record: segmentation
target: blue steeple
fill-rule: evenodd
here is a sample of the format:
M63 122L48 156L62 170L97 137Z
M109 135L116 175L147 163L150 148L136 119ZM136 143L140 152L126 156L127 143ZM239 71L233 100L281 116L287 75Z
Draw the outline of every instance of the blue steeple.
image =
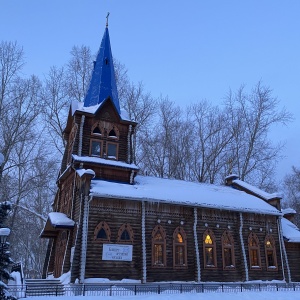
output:
M105 30L97 57L94 63L94 67L91 78L90 83L84 102L84 107L88 107L103 103L109 96L115 106L115 107L120 115L120 108L118 95L115 76L113 61L110 43L109 33L107 23Z

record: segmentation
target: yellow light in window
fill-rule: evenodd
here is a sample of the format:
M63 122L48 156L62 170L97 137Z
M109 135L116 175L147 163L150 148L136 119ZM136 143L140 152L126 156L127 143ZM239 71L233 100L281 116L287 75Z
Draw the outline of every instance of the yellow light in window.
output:
M182 235L178 233L177 236L177 242L179 243L183 243L183 240Z
M213 243L211 238L210 235L207 234L207 235L205 239L205 244L212 244Z

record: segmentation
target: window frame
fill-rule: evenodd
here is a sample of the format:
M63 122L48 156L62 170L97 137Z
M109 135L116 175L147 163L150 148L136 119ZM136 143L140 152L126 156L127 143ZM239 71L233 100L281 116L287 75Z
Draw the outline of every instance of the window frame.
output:
M251 232L248 237L248 245L249 261L249 265L251 270L261 270L261 264L260 247L259 240L256 234L252 232ZM252 252L253 254L255 250L256 252L258 265L254 264L253 261L254 260L253 257ZM256 245L257 246L253 246L251 242L252 240L255 241Z
M132 228L130 224L126 223L125 223L119 228L117 238L117 242L123 244L132 244L134 241L134 236ZM122 240L121 237L123 233L126 230L128 233L130 238L128 239L130 240Z
M267 271L276 271L278 270L277 257L276 252L275 241L272 235L268 235L265 237L264 244L265 248L266 264ZM269 264L268 255L268 251L272 251L272 257L274 265L270 266ZM268 240L270 243L271 247L268 247L267 244Z
M94 233L94 241L100 243L109 243L111 239L111 231L109 226L105 221L101 221L95 228ZM104 229L106 233L107 238L105 239L101 238L97 238L97 236L99 232L102 229Z
M119 134L120 136L119 130L117 126L114 125L110 127L107 131L107 138L113 140L119 140ZM115 135L110 135L111 130L112 131L114 131Z
M216 247L216 241L215 236L212 230L210 229L208 229L204 232L203 237L203 247L204 265L204 269L216 269L217 267ZM207 264L207 257L206 255L207 251L205 251L209 248L212 248L212 260L213 264ZM212 242L212 244L208 244L205 242L208 235L209 235Z
M101 137L103 134L101 129L99 125L97 124L95 127L94 125L91 131L91 135L96 136L97 136ZM94 132L94 131L97 127L98 129L100 132L101 133Z
M155 268L165 268L166 266L166 234L164 228L160 225L156 225L153 230L152 233L152 267ZM163 263L159 264L155 262L156 254L156 245L161 246L162 250L162 254L161 256L162 262ZM162 237L162 241L159 241L155 240L155 238L159 231Z
M114 160L118 160L118 143L110 141L107 141L106 144L106 158ZM109 144L115 145L116 147L116 156L109 156L108 154L108 150Z
M234 242L233 237L231 233L227 230L225 230L222 235L221 239L222 247L222 255L223 269L226 270L233 270L236 268L235 263L235 259ZM231 253L231 260L232 264L229 266L226 265L225 252L225 251L229 249ZM229 240L230 244L226 244L225 246L225 239L228 240Z
M176 228L173 233L173 267L182 269L183 268L187 268L188 264L187 263L187 240L185 230L180 226ZM176 257L177 259L177 247L182 247L183 249L183 264L178 263ZM177 238L178 234L180 234L182 238L182 244L181 242L177 242Z
M103 153L103 142L102 140L94 139L90 139L90 148L89 153L91 157L102 157ZM93 142L96 142L100 144L100 154L98 155L92 154L92 146Z

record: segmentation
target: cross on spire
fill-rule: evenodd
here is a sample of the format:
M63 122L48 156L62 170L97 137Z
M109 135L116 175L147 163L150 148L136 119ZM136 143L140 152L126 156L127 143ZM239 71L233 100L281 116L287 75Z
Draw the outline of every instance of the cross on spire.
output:
M106 29L108 26L108 20L110 13L108 11L106 18Z

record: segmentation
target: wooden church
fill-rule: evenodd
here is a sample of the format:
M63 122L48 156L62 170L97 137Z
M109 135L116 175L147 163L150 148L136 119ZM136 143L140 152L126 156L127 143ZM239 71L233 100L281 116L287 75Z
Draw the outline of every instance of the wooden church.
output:
M224 186L203 184L176 180L156 178L138 175L139 168L132 161L132 142L135 132L136 122L130 120L120 108L117 90L108 28L106 27L91 77L90 85L83 103L73 102L70 109L64 134L67 144L57 185L58 187L52 210L40 237L49 239L44 268L44 277L52 275L56 278L67 272L71 272L71 282L83 283L90 278L106 278L110 280L133 279L143 283L165 281L204 282L209 281L222 282L262 280L300 281L298 267L300 255L298 229L293 227L294 236L288 228L292 228L292 223L282 227L283 214L280 205L280 196L264 192L240 180L234 175L227 176Z

